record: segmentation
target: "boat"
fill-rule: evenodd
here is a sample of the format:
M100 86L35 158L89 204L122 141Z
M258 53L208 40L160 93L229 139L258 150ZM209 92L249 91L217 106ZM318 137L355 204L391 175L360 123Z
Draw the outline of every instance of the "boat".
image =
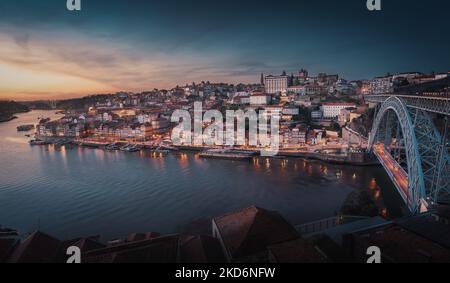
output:
M166 155L170 153L172 151L165 149L164 149L160 147L157 148L153 150L150 150L150 152L156 154L165 156Z
M47 145L50 143L42 140L36 139L32 139L34 140L30 140L29 143L32 146L36 146Z
M254 154L246 152L241 151L225 150L209 150L203 152L199 154L199 157L204 158L229 159L232 160L248 161L253 159Z
M120 147L115 143L113 143L108 145L104 148L109 151L113 151L120 150Z
M132 145L125 150L125 151L130 152L136 152L140 151L140 148L136 145Z
M126 144L126 145L120 147L119 149L122 151L127 151L128 147L130 147L130 144Z
M65 140L61 140L54 143L55 146L63 146L71 143L69 142L71 141Z
M158 153L162 153L166 154L170 153L170 150L168 149L164 149L163 147L159 147L152 151L153 152Z
M140 148L136 145L132 144L128 144L120 148L121 151L130 152L135 152L140 151Z
M44 124L52 120L49 118L39 117L38 120L40 124Z
M17 131L20 132L27 132L32 130L36 127L34 125L30 124L28 125L22 125L17 127Z

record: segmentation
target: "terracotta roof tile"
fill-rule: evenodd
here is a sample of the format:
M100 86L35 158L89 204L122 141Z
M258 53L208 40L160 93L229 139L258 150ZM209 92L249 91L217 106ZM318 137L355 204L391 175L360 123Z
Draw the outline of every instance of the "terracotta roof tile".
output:
M286 241L293 240L300 236L293 226L286 221L279 213L252 206L248 208L213 219L220 232L223 241L227 249L232 256L236 258L250 255L265 250L267 246Z

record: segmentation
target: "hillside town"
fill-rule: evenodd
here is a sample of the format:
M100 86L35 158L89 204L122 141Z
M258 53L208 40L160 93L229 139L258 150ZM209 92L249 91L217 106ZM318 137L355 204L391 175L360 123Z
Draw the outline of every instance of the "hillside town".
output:
M331 161L338 161L363 164L369 162L364 154L367 144L367 139L373 114L372 106L364 100L365 95L398 92L406 88L410 91L422 86L431 85L426 89L432 89L435 82L448 82L450 72L428 75L416 72L411 72L375 78L371 80L348 81L336 74L331 75L323 73L312 75L304 68L297 72L289 75L285 71L280 75L261 75L259 84L231 84L204 82L178 86L170 90L154 90L140 93L122 92L109 95L98 95L77 99L52 102L54 108L63 109L64 118L54 121L42 120L37 127L35 144L64 140L86 145L117 149L116 144L156 148L172 148L171 133L175 124L171 122L171 115L176 110L193 111L194 102L202 102L203 110L218 110L223 113L228 110L258 111L263 110L278 117L280 121L279 143L281 154L306 156L326 160L332 155ZM256 148L242 147L237 149L254 150ZM207 146L195 149L203 150L212 148ZM349 154L357 154L349 159Z

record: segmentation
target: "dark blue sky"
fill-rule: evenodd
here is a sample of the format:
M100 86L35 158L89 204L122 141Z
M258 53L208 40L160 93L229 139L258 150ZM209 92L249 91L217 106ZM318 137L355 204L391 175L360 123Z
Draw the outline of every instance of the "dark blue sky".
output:
M210 0L164 0L160 1L142 0L82 0L82 12L70 12L65 9L65 0L0 0L0 35L8 37L25 50L20 54L5 55L6 51L0 49L0 61L32 68L34 63L24 62L28 56L39 63L51 61L48 67L54 72L65 71L54 67L62 61L70 61L66 75L76 76L121 88L137 88L190 82L201 78L214 81L259 81L259 73L280 73L283 69L291 73L304 67L314 73L321 72L338 73L350 79L369 78L387 73L407 71L450 71L449 0L414 1L400 0L382 0L382 12L369 12L366 8L366 0L327 1L323 0L305 1L230 0L226 1ZM81 72L83 68L92 69L93 75ZM71 48L62 56L60 48ZM126 66L136 62L136 69ZM117 68L124 71L117 75ZM31 57L27 52L34 52ZM129 78L130 84L124 83Z

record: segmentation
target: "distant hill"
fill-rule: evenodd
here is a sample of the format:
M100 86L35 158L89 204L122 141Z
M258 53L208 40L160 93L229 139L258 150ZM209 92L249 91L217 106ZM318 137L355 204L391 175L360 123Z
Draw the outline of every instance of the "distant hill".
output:
M71 110L75 110L86 109L91 106L96 104L97 103L105 103L106 101L110 96L111 95L105 94L99 94L97 95L93 95L80 98L70 99L57 101L56 104L56 108L58 109Z
M11 120L15 118L13 114L20 113L24 113L30 111L30 109L26 106L20 103L19 103L12 101L0 101L0 122L10 121Z
M111 95L107 94L95 94L97 95L92 95L78 98L57 100L49 101L51 100L44 100L30 101L22 102L22 104L27 106L29 109L36 110L49 110L53 109L64 110L85 110L91 106L95 105L98 103L105 103Z

